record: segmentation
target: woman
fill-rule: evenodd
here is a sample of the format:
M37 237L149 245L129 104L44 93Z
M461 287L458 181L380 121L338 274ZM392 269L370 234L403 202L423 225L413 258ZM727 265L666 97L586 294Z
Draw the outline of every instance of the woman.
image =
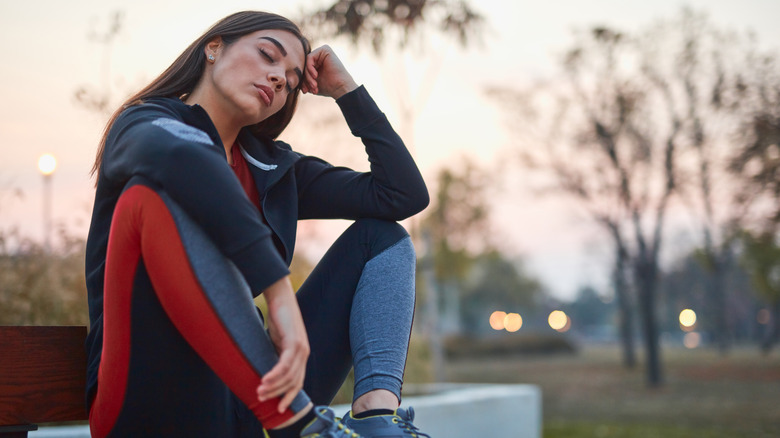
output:
M88 398L92 436L262 436L262 425L271 437L393 436L414 430L413 413L398 409L414 303L414 252L408 234L395 222L420 212L428 203L427 189L408 151L363 87L359 87L327 45L312 51L297 27L286 18L264 12L240 12L224 18L188 47L166 71L117 110L107 125L93 170L99 175L86 259L91 328L88 340ZM288 145L276 139L292 118L299 91L335 98L352 132L363 140L372 170L362 174L293 152ZM335 243L295 295L288 277L295 239L296 220L311 218L342 218L356 221ZM355 370L355 398L346 419L337 420L327 406L353 366ZM251 298L262 294L268 303L267 332Z

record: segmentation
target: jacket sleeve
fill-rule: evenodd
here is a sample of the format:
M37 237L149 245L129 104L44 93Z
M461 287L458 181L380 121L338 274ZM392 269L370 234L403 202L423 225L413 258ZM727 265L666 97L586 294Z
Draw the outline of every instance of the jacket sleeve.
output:
M157 184L199 224L218 247L241 271L255 296L268 286L289 273L288 269L273 245L270 230L263 224L225 160L221 147L216 146L205 132L180 121L172 111L160 105L147 104L125 110L115 122L107 138L100 176L122 187L132 176L140 175Z
M346 219L373 218L397 221L407 218L423 210L429 204L429 195L421 174L403 142L363 86L336 100L353 135L361 138L370 161L370 172L358 172L342 167L335 167L322 160L312 157L304 157L296 163L296 179L298 184L299 206L299 218L304 219L326 219L341 218Z

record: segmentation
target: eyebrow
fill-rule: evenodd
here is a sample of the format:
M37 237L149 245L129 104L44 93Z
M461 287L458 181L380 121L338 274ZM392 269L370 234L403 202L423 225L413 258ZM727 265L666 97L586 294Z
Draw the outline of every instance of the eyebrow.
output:
M274 38L267 36L263 36L259 39L264 39L269 41L273 43L278 49L285 58L287 56L287 52L286 50L280 42Z
M272 37L268 36L263 36L259 38L262 39L267 40L274 44L283 56L285 57L287 56L287 52L283 45L276 39ZM303 79L303 74L300 68L296 67L293 69L298 76L299 82L298 87L302 83Z

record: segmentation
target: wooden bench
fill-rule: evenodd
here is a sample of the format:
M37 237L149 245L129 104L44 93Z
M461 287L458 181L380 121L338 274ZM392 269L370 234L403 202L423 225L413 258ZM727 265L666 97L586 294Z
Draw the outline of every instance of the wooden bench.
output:
M29 431L36 430L38 423L88 420L85 403L86 369L86 356L84 344L88 328L81 326L0 326L0 438L26 438Z

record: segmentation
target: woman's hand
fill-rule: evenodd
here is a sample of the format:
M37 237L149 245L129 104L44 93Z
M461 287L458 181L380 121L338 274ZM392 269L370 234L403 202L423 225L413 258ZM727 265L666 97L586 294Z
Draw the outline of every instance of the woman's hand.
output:
M298 304L288 277L284 277L266 289L263 293L268 304L269 316L268 321L270 338L276 348L279 355L279 361L271 370L262 377L262 381L257 390L258 400L263 401L277 397L282 397L277 409L280 413L285 411L303 386L307 361L310 351L307 335Z
M336 99L349 92L357 88L358 86L337 56L329 46L325 45L312 51L308 56L304 82L303 83L301 89L304 93L312 93L324 96L328 96Z

